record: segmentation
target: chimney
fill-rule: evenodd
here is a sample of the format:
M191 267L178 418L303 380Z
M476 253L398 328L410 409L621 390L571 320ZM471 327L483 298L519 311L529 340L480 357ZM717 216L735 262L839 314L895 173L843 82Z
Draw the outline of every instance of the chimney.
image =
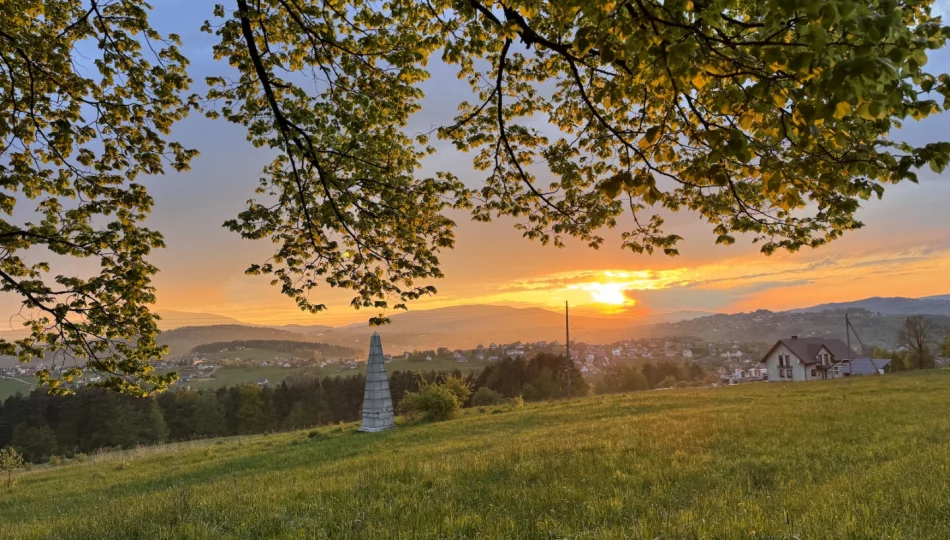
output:
M795 335L791 336L791 339L796 340L798 339L798 335Z

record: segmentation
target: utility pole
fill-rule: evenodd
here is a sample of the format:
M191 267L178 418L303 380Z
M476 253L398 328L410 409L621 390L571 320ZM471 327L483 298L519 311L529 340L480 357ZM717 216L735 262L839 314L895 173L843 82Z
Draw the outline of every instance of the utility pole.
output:
M849 355L849 360L853 360L853 352L852 352L850 339L851 327L849 319L849 314L847 311L845 315L846 327L846 334L847 344Z
M850 322L849 315L846 311L846 324L848 332L848 339L849 355L853 360L853 352L850 346L850 333L853 332L858 341L861 348L860 354L862 358L867 358L870 363L872 368L876 374L881 374L877 367L876 363L874 360L874 353L873 349L869 355L864 344L856 330Z
M565 320L566 342L567 377L567 389L568 399L571 399L571 375L573 364L571 357L570 348L569 325L569 306L568 301L565 301Z

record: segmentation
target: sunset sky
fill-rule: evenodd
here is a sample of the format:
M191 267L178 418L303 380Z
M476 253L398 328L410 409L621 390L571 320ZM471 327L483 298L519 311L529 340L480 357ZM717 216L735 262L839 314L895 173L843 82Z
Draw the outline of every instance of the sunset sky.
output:
M922 183L888 187L883 200L867 201L858 216L867 226L822 249L765 257L747 240L728 247L716 246L710 228L688 213L672 214L667 220L670 230L684 237L679 257L649 256L620 251L620 233L626 224L605 233L606 241L599 251L576 241L560 250L523 239L507 219L481 225L459 214L456 249L441 255L446 278L436 283L440 295L411 305L412 310L475 303L559 308L566 299L582 313L607 314L621 310L644 315L683 310L731 312L765 308L774 310L874 296L917 296L950 294L950 174L934 175L929 169L921 173ZM268 150L249 146L242 127L194 116L176 127L173 138L202 151L189 172L150 179L146 184L157 200L149 225L163 232L168 247L152 258L158 267L159 309L220 314L255 323L341 324L365 320L372 313L355 311L347 306L351 293L323 287L314 298L329 305L329 311L317 316L303 314L264 277L244 276L247 265L265 260L274 247L268 242L247 242L221 226L242 209L257 183L257 173L272 157ZM187 0L155 1L154 25L162 32L181 33L197 90L202 92L204 76L226 74L227 66L211 59L212 37L197 31L201 21L211 17L212 3ZM451 70L435 65L432 79L423 86L428 96L409 131L425 131L452 120L457 103L469 96L466 83L457 81ZM475 185L480 177L471 168L471 157L440 143L438 155L425 163L427 171L449 170ZM920 123L910 122L898 137L917 143L950 139L949 114ZM930 72L950 72L950 50L931 56ZM3 311L16 311L11 299L4 299Z

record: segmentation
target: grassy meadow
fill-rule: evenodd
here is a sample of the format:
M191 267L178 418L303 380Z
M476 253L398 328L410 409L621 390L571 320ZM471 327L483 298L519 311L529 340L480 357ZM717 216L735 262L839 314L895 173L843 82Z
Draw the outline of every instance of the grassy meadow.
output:
M480 370L486 366L489 362L474 362L458 363L452 360L437 358L430 361L418 362L411 362L403 358L396 358L386 365L387 372L391 373L395 371L420 371L424 372L433 371L440 371L451 372L457 370L463 373ZM366 363L362 361L359 365L360 372L365 373Z
M791 384L754 384L712 389L683 389L602 396L510 408L468 409L457 419L437 424L409 425L378 434L359 434L354 424L281 434L203 441L95 455L84 461L37 467L20 474L14 492L0 491L0 537L5 538L601 538L863 538L940 539L950 537L950 371Z
M4 378L0 378L0 401L18 393L27 394L34 388L37 381L34 377L21 377L16 379Z
M221 367L214 371L215 379L205 378L198 378L181 382L181 384L189 385L194 389L213 389L228 386L233 386L242 384L255 383L262 378L267 379L270 384L278 384L295 373L314 372L314 368L297 367L287 368L272 366L264 366L262 367Z

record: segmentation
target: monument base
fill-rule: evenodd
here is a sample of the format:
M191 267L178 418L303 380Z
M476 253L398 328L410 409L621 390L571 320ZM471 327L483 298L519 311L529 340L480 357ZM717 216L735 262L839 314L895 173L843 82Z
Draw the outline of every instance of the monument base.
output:
M396 428L395 424L390 426L378 427L372 427L362 426L356 431L361 432L378 432Z

